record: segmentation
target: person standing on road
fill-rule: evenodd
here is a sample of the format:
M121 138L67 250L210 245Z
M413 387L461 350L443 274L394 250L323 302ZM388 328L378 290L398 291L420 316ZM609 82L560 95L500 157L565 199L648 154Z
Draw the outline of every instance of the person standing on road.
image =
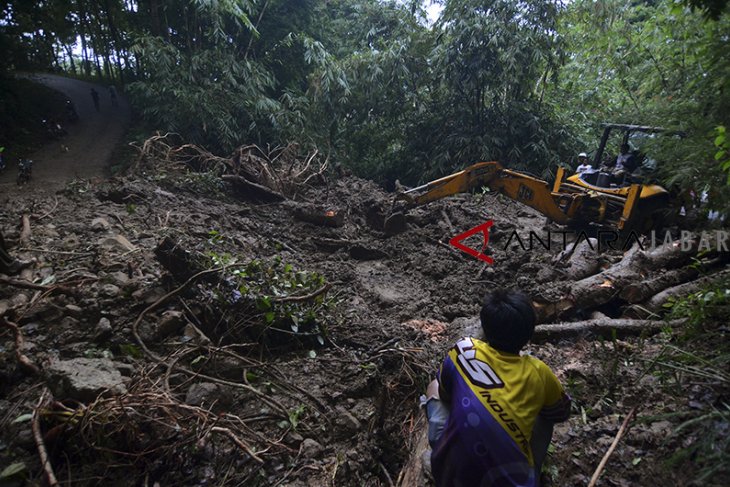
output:
M116 91L114 86L109 86L109 91L112 107L118 107L118 100Z
M99 93L93 88L92 87L90 91L96 111L99 112L100 110L100 104Z

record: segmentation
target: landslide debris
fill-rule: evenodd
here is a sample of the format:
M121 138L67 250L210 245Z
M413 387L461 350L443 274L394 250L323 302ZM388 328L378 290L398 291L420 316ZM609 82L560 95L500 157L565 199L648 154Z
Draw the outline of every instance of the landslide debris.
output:
M58 480L83 485L146 483L277 485L388 485L397 482L422 418L416 399L437 367L446 347L462 330L451 321L476 316L483 293L498 286L517 287L529 293L559 318L571 279L553 263L560 249L528 251L509 241L512 230L542 232L544 217L496 194L460 195L408 212L403 232L388 236L382 228L393 198L373 183L345 174L325 177L326 164L313 155L296 159L289 148L278 154L287 173L269 171L275 155L250 147L231 159L213 158L193 147L176 150L174 164L151 164L151 160L170 162L172 145L152 159L142 160L131 174L100 183L76 181L57 194L30 193L1 202L0 225L16 256L34 263L18 276L1 278L0 314L23 334L21 354L38 367L38 374L21 366L10 327L0 338L0 463L17 466L8 479L37 481L47 473L38 460L39 444L45 447ZM531 348L556 369L578 401L578 416L556 433L558 485L581 485L603 453L596 436L611 438L616 415L635 399L636 392L619 400L623 385L600 364L633 345L629 342L597 343L578 340ZM489 219L495 221L488 249L496 264L490 267L447 245L450 238ZM668 434L660 421L644 427L647 439L627 454L646 459ZM99 363L95 398L75 383L78 369L66 365L83 362L84 370ZM220 179L219 174L238 165L237 179ZM655 400L672 404L661 390ZM645 374L636 380L652 382L654 376ZM113 376L104 388L101 374ZM658 353L661 344L651 344L648 350ZM22 234L23 215L30 229ZM572 320L583 317L570 308ZM620 262L621 254L605 258ZM466 241L477 249L481 241Z

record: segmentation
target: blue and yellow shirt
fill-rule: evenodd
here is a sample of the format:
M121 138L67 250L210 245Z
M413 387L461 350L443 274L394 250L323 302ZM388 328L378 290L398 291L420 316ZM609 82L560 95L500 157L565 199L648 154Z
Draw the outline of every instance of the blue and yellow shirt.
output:
M443 435L435 446L432 455L432 469L437 485L470 487L487 486L510 486L531 487L537 485L530 442L533 428L538 415L550 421L557 422L567 419L570 411L570 401L561 384L547 365L534 357L508 353L497 350L485 342L472 338L461 338L449 352L440 370L439 377L441 400L449 405L450 413Z

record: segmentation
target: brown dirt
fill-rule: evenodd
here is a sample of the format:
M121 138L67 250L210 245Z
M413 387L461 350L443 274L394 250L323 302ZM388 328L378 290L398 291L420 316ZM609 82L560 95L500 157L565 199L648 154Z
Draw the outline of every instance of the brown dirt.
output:
M77 180L55 195L16 194L0 211L0 226L12 243L17 243L21 214L33 214L31 242L13 248L13 254L35 262L21 277L36 283L77 282L78 295L45 294L4 285L0 292L0 312L21 325L27 342L23 351L42 368L52 359L110 355L132 367L128 387L155 391L164 372L141 353L131 325L149 304L182 282L173 280L153 252L165 236L197 255L229 254L239 261L281 259L296 269L321 273L332 286L328 294L333 304L322 324L328 332L324 346L307 339L239 346L236 359L203 351L183 357L179 351L200 339L179 330L162 339L154 334L164 311L180 311L193 321L205 319L204 307L217 303L222 315L235 309L205 298L204 291L225 288L203 282L147 314L139 331L144 341L169 364L173 359L194 367L193 359L199 354L206 373L237 382L246 381L289 411L288 423L271 404L244 390L230 389L232 399L224 411L246 420L252 442L264 463L260 466L225 440L183 448L157 462L118 456L63 456L80 437L49 443L57 476L76 485L199 485L382 486L395 484L409 453L410 442L420 416L416 401L457 333L452 320L477 315L482 294L498 286L516 287L532 293L546 292L537 275L549 266L552 254L503 248L504 237L514 228L538 230L545 218L495 194L457 196L410 212L407 232L387 238L376 226L389 207L391 198L373 183L347 176L307 189L298 199L346 212L345 225L330 229L295 220L292 210L300 203L252 204L233 199L229 187L193 174L170 170L145 177L134 176L96 184ZM555 486L585 485L629 409L641 401L644 423L632 430L614 455L600 485L681 485L689 474L663 467L671 448L670 427L648 417L671 410L687 398L672 397L653 374L644 375L629 351L644 346L646 358L656 354L666 339L660 336L646 342L638 340L609 343L580 341L534 346L529 349L553 367L572 393L576 406L574 417L557 429L551 467ZM36 405L44 380L26 375L18 368L12 336L0 330L0 464L25 463L31 484L43 477L27 423L12 421ZM495 265L490 267L448 246L449 238L490 218L496 221L490 244ZM170 397L181 402L195 378L174 372L170 377ZM107 244L115 234L127 238L133 250ZM99 337L100 318L111 321L111 335ZM171 437L168 447L174 450L179 438Z

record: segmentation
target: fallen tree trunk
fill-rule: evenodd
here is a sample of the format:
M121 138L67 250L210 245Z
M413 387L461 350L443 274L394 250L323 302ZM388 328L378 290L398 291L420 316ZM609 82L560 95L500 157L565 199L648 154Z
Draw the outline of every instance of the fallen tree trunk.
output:
M633 311L641 315L659 314L663 309L664 305L672 298L682 298L717 283L723 279L730 279L730 269L725 269L687 283L668 288L657 294L639 307L634 308Z
M252 200L258 202L269 203L280 202L287 199L284 195L265 186L252 182L241 176L235 175L222 175L223 180L232 184L237 194L248 200Z
M330 227L340 227L344 225L344 213L337 210L328 210L311 205L294 207L293 215L295 219L321 226Z
M21 219L22 225L21 231L19 237L19 242L22 244L27 245L30 239L31 233L30 219L28 215L24 214Z
M538 321L542 323L570 316L579 309L590 310L607 303L613 299L625 288L631 285L645 280L651 273L664 269L670 269L684 265L689 262L696 252L696 242L689 251L682 249L679 245L659 247L651 251L642 251L638 245L633 246L624 256L622 260L600 273L577 281L571 284L569 292L553 302L535 302L538 312Z
M590 238L582 241L559 254L554 261L554 266L565 274L576 280L582 279L596 274L600 270L602 262L600 255L597 251L598 240L594 238Z
M570 338L581 336L599 336L605 338L632 336L654 333L668 327L676 327L682 324L684 320L675 320L668 322L661 320L643 320L601 318L583 321L564 323L540 325L536 327L531 342L536 343L544 343L552 340Z
M428 424L424 414L419 412L414 429L414 433L411 439L412 446L410 447L411 455L409 459L402 469L396 481L396 486L401 487L419 487L427 485L427 471L430 471L430 451L428 440Z
M681 284L696 278L699 274L699 269L692 267L684 267L684 268L673 270L662 274L652 279L637 282L630 284L621 290L619 297L632 304L641 302L674 285Z

